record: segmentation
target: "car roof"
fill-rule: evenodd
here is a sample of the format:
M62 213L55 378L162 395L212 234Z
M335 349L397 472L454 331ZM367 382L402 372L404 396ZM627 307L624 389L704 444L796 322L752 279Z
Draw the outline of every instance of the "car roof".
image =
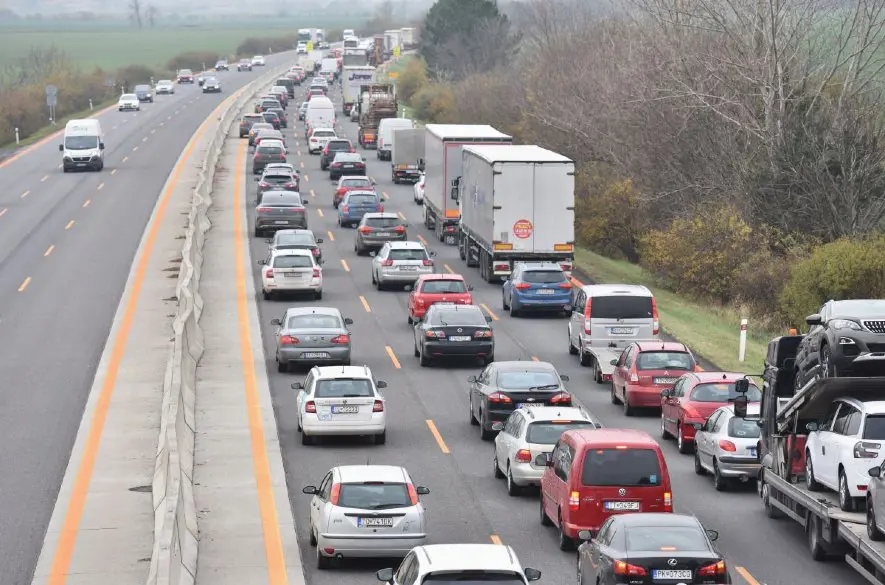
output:
M323 366L314 368L318 377L323 379L348 378L361 378L372 379L372 373L368 366L345 366Z
M121 99L131 99L136 97L134 93L128 93L126 94L122 94L120 98Z
M642 285L612 284L602 284L598 285L586 285L581 288L589 297L609 295L623 295L636 296L653 297L651 291L646 287Z
M689 352L687 346L680 342L662 341L644 341L642 342L637 342L636 344L640 352L659 352L663 351L674 352Z
M305 306L303 307L291 307L286 310L286 317L315 314L322 315L329 315L341 317L341 313L340 310L334 307L312 306L309 307Z
M243 115L244 120L246 118L263 119L263 116L259 113L248 113Z
M315 235L313 231L309 229L282 229L284 230L279 230L275 233L274 237L281 237L291 235L293 236L298 235L308 235L315 238Z
M838 399L852 404L862 410L867 414L881 414L885 413L885 401L872 399L868 400L859 399L852 397L839 397Z
M638 514L620 514L616 515L617 521L628 527L701 527L699 520L694 516L686 514L672 513L642 513Z
M567 431L564 433L573 437L576 443L592 444L595 447L603 447L604 445L633 447L636 448L646 448L651 447L656 450L660 449L659 445L647 432L634 429L578 429Z
M335 142L346 142L350 144L351 142L350 140L344 137L337 137L336 135L336 138L332 140L329 141L330 143Z
M367 176L363 175L350 175L348 176L344 176L340 177L339 181L352 180L359 180L369 182L372 180Z
M423 244L417 241L391 241L387 243L391 249L426 249Z
M361 482L370 481L390 483L408 483L410 478L404 468L398 466L386 465L345 465L334 468L337 472L342 483Z
M399 219L399 217L396 213L390 212L372 212L364 214L363 219Z
M275 249L271 251L272 256L308 256L312 257L313 255L310 250L300 249Z
M586 410L582 408L573 406L567 407L545 406L534 406L532 407L518 409L515 411L521 414L532 422L540 422L556 420L585 420L591 422L595 422Z
M340 158L341 160L356 159L362 160L362 156L358 153L342 152L337 152L334 158L336 159Z
M451 571L504 570L522 574L523 570L515 553L510 546L495 544L468 544L439 544L419 546L414 549L425 569L431 572Z
M418 280L419 282L430 281L440 281L444 280L457 281L465 281L464 275L456 274L437 273L433 274L424 275L420 276Z
M549 362L518 360L512 360L510 361L497 361L493 362L496 368L500 371L556 371L555 367Z
M453 302L447 302L445 303L433 303L428 310L433 309L446 310L460 312L476 312L483 313L479 306L473 305L457 304Z

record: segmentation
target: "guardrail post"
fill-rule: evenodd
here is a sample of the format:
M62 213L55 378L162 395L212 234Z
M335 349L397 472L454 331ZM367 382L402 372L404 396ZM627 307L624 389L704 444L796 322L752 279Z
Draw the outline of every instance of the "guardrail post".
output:
M20 143L20 130L17 126L14 130L15 130L15 140L17 145L21 144Z
M739 361L744 363L745 358L747 335L748 319L745 318L741 320L740 332L739 351Z

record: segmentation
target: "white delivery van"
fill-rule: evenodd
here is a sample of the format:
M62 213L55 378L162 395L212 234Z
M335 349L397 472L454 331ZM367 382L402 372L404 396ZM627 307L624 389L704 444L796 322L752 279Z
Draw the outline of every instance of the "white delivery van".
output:
M104 164L104 151L105 147L103 135L99 120L95 119L68 120L64 132L63 143L59 145L59 151L63 153L62 167L64 172L75 170L87 170L102 171Z
M405 118L385 118L379 122L377 138L377 158L380 160L391 160L392 149L393 145L394 131L400 129L410 129L414 128L413 120Z
M336 123L335 107L333 103L329 98L323 97L314 97L309 103L305 117L305 122L308 127L313 128L334 128Z

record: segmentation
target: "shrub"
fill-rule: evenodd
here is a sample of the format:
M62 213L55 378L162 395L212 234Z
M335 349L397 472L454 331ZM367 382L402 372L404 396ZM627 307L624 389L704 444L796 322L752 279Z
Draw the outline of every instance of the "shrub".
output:
M420 120L431 123L451 123L454 119L454 94L451 86L440 83L428 83L414 95L411 105L415 117Z
M578 243L603 254L626 259L635 263L640 259L637 250L638 240L643 230L642 211L643 205L631 180L614 178L598 165L587 165L577 171L575 190L576 199L575 220L575 230Z
M160 77L154 69L143 65L131 65L117 70L115 77L117 84L125 83L128 88L132 88L138 84L148 84L153 77L155 81Z
M871 298L885 298L885 235L877 234L860 240L842 239L819 246L807 258L793 264L789 274L789 280L780 295L780 304L783 311L793 324L803 323L806 316L818 310L823 303L830 299Z
M419 58L413 58L408 60L406 66L400 71L396 81L397 97L407 103L411 103L413 97L429 82L428 78L423 60Z
M213 67L219 57L218 52L206 51L189 51L177 55L168 61L167 68L172 71L178 71L181 69L190 69L195 71L199 71L204 67Z

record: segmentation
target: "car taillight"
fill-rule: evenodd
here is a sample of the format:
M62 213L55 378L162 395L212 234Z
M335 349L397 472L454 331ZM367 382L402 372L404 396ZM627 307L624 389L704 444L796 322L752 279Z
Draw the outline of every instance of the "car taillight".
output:
M588 298L585 308L584 315L584 331L585 335L591 335L591 311L592 299Z
M424 266L433 266L434 264L433 260L429 259L425 259L422 261Z
M341 163L332 163L331 166L334 167L340 167L341 165Z
M445 338L445 332L436 330L429 330L425 332L425 337L430 338Z
M652 297L653 321L653 335L658 335L660 330L660 326L659 322L658 311L656 301L654 297Z
M700 568L697 572L697 576L702 577L715 577L727 575L727 569L725 561L722 560Z
M527 283L521 283L514 285L515 286L513 287L519 290L525 290L531 288L531 285Z
M728 452L736 452L736 447L734 443L730 441L726 440L720 440L718 444L721 449Z
M382 262L382 266L389 267L389 266L393 266L393 261L392 259L388 259Z
M635 383L639 382L639 377L636 372L631 372L630 377L630 382Z
M264 181L263 181L259 183L259 186L263 188L267 188L271 186L270 184Z
M569 509L572 511L577 511L580 506L580 493L577 491L571 491L569 498Z
M507 395L499 392L495 392L490 394L487 398L488 402L499 403L510 403L513 401Z
M384 211L384 207L383 204L379 203L377 207L377 212L382 212Z
M371 233L374 229L368 226L364 226L359 228L359 232L365 234Z
M297 186L297 184L292 182L290 182L286 184L285 187L290 188L296 188Z
M273 269L271 268L267 268L266 270L265 268L264 276L269 279L273 279L274 278Z
M855 458L877 458L879 454L879 450L881 447L881 443L876 443L861 441L855 444L853 449Z
M351 341L348 335L340 335L335 337L331 340L331 343L336 344L347 344Z
M261 207L257 208L258 213L259 212L268 212L272 211L272 208L266 207Z
M329 501L333 505L338 505L340 496L341 485L337 483L332 485L332 487Z
M520 449L515 455L515 461L522 463L527 463L531 461L531 451L524 449Z
M614 564L614 572L616 575L637 576L647 576L647 572L644 568L621 561L617 560Z
M293 336L285 335L280 338L280 345L296 345L300 343L299 338Z
M550 398L550 403L560 405L567 405L571 404L572 400L571 395L567 392L559 392Z
M665 492L664 495L664 503L665 511L668 512L672 512L672 496L670 492Z
M560 288L567 289L571 289L572 287L571 283L566 282L564 283L560 283L559 286Z
M319 256L319 249L317 248L312 248L311 251L313 256Z
M374 403L373 408L373 412L383 412L384 410L384 405L382 401L377 399Z
M343 213L348 213L349 210L349 206L345 204L339 206L339 210Z
M404 233L406 232L406 228L403 226L398 226L393 230L397 233Z
M482 329L475 331L474 336L474 337L479 338L491 338L492 336L492 331L489 329Z
M418 504L419 500L416 488L411 484L407 484L408 492L411 504L413 506Z
M285 153L281 153L280 156L280 160L286 161L286 157Z
M313 278L319 278L321 274L320 271L320 269L316 268L314 269L313 270Z

